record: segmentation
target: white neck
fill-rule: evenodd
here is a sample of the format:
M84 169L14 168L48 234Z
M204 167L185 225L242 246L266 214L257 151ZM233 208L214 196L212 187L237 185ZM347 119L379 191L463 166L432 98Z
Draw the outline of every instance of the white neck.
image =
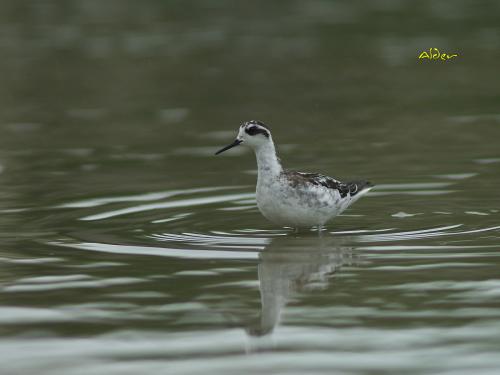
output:
M256 156L258 167L258 178L278 177L282 171L282 167L280 162L276 154L275 146L270 138L270 141L254 149Z

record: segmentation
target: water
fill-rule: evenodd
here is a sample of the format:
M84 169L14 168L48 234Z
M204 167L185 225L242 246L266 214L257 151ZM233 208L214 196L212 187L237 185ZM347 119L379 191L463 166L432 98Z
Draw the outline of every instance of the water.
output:
M189 2L99 2L69 1L63 6L54 2L5 2L0 5L1 98L0 123L0 326L1 374L135 374L140 373L205 374L404 374L496 374L500 369L500 198L500 129L498 60L500 36L497 1L431 2L378 1L360 5L343 2L248 4ZM321 172L343 179L367 177L378 186L330 225L321 236L311 230L296 235L263 220L254 203L255 161L251 152L239 147L215 158L212 153L232 140L241 121L256 118L270 124L284 165L299 170ZM418 53L435 46L460 57L445 63L417 60Z

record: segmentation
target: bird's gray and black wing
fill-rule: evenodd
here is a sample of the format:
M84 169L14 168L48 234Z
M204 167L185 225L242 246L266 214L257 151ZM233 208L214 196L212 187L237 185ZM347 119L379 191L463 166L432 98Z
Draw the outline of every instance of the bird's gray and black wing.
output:
M307 173L291 171L287 171L286 173L289 180L296 184L303 183L307 184L307 183L318 186L322 186L339 192L342 198L346 197L347 195L354 196L361 191L362 191L373 186L370 182L361 180L359 181L341 182L331 177L316 173Z

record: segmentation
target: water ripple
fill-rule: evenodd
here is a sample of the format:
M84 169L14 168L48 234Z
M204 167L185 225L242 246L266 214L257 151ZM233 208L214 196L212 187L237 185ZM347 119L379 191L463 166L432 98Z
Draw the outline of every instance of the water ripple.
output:
M203 234L197 233L190 233L176 234L165 233L161 234L151 234L149 237L159 241L170 242L179 242L193 245L206 246L228 247L237 248L250 248L261 249L270 242L269 238L253 236L252 237L239 235L237 236L224 233L219 233L224 235Z
M218 196L214 196L199 198L195 198L172 201L158 203L146 204L122 209L114 210L92 215L81 217L80 220L89 221L100 220L118 216L147 211L170 208L188 207L225 202L254 196L254 194L242 193L244 194L230 194Z
M469 230L451 232L447 230L458 228L464 224L449 225L451 226L438 227L427 229L411 231L387 233L382 234L362 235L356 238L360 242L376 242L391 241L410 240L428 238L446 236L453 236L493 231L500 229L500 226L496 226Z
M89 242L77 243L51 242L52 245L62 246L72 248L99 252L112 253L125 255L143 255L169 257L193 259L237 259L254 260L258 259L258 252L254 251L233 251L211 250L203 250L181 249L162 247L144 246L124 245L120 245L101 243L87 243Z
M95 207L113 203L126 202L151 201L174 197L180 195L186 195L190 194L211 192L215 191L238 188L238 186L228 187L221 186L223 187L214 187L190 189L175 190L160 192L156 192L126 196L108 197L91 199L61 204L55 208L82 208Z
M95 278L88 275L78 275L59 276L51 276L27 278L18 280L17 282L3 287L1 291L8 292L25 292L42 291L82 288L98 288L116 285L130 284L143 282L146 280L130 277L118 277L102 279Z

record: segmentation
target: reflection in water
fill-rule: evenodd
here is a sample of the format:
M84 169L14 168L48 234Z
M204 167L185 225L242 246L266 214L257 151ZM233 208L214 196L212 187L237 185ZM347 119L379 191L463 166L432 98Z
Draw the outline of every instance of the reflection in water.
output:
M282 311L288 300L294 293L306 290L319 289L326 287L330 277L344 265L354 263L353 247L342 246L339 238L328 236L299 238L292 236L275 237L259 255L260 262L258 268L259 287L261 296L261 313L258 321L250 326L246 331L252 336L263 336L271 333L279 323Z

